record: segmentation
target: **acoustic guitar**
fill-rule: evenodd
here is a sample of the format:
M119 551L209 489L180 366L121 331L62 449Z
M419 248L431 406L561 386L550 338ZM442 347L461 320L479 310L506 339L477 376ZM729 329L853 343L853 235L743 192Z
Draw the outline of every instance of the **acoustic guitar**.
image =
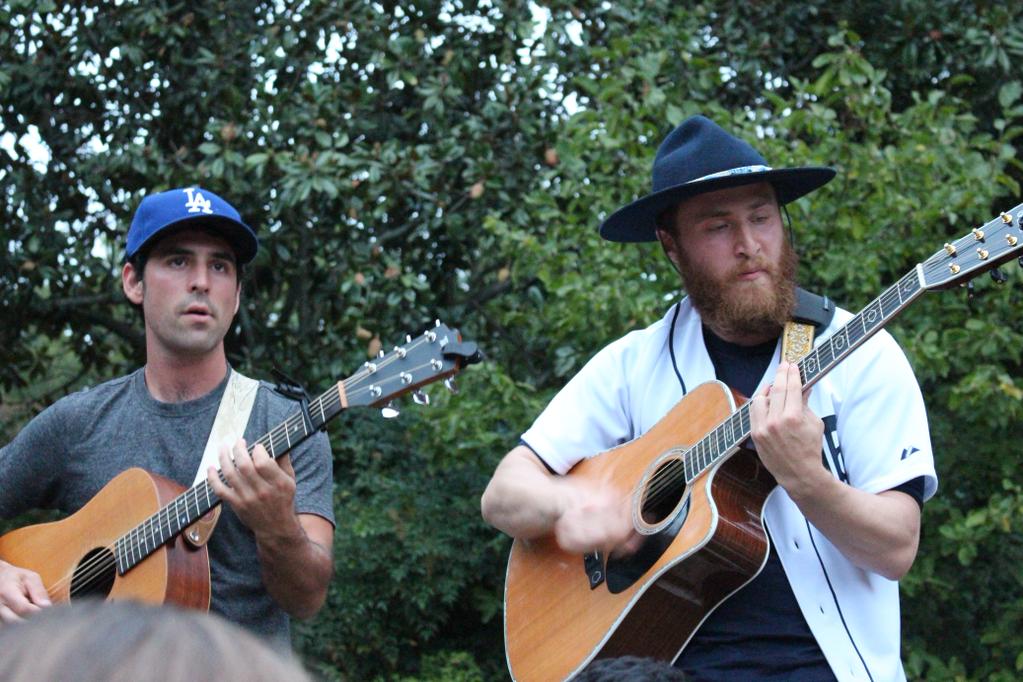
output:
M169 603L206 610L211 600L209 563L202 518L221 502L205 479L188 490L168 479L134 467L115 477L76 513L60 521L23 527L0 536L0 560L39 573L53 603L64 602L83 597L136 600L151 603ZM290 451L347 408L357 406L385 406L395 397L415 390L416 403L429 402L419 387L443 378L449 378L465 366L483 359L474 342L463 342L458 332L439 323L432 329L372 361L292 415L249 447L250 454L258 443L275 459Z
M592 659L634 655L674 662L701 623L717 606L758 574L768 558L769 542L761 517L765 499L776 483L748 445L751 431L748 402L720 382L712 381L695 388L646 433L636 439L578 463L567 475L611 487L630 504L633 526L643 540L639 550L628 556L579 555L563 551L552 537L514 541L507 566L504 621L507 661L512 677L518 680L563 680L581 671ZM1017 256L1023 248L1022 204L944 247L908 273L797 363L806 391L926 290L947 289ZM1005 279L997 269L991 276Z

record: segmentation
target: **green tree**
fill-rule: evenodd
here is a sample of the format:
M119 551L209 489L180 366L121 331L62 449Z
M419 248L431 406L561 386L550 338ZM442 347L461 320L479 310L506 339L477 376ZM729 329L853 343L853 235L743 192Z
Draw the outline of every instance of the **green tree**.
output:
M126 224L144 193L197 182L231 199L259 231L264 248L248 273L242 311L229 340L231 362L259 377L275 364L312 386L327 387L375 352L441 318L481 344L489 360L464 374L459 395L437 393L429 411L409 406L397 423L352 411L330 427L335 450L337 576L322 615L297 629L305 662L329 679L501 679L501 587L508 542L480 521L477 498L494 466L555 391L603 344L660 316L678 290L678 280L656 248L601 242L595 228L610 211L646 191L655 144L691 113L705 113L756 143L773 164L826 164L838 167L839 179L791 208L804 283L855 310L947 241L1019 202L1020 83L1013 66L1023 50L1020 8L984 2L780 3L575 2L531 7L511 2L221 2L206 4L8 1L0 6L0 258L0 419L10 435L30 413L74 388L124 372L142 361L141 327L116 285ZM903 583L905 659L911 678L1014 679L1023 670L1019 572L1023 495L1013 473L1023 398L1018 269L1004 287L979 281L973 301L955 291L924 297L892 329L915 367L928 404L942 490L925 507L924 538L917 564Z

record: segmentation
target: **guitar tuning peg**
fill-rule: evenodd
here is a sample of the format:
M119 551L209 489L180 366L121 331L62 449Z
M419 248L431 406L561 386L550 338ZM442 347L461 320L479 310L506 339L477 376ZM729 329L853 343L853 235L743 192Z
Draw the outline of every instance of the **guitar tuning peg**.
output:
M400 414L400 409L395 406L393 402L388 402L381 410L381 416L386 419L392 419L398 417Z
M999 268L995 268L990 271L990 275L992 280L999 284L1005 283L1008 279L1008 275L1004 271Z
M412 395L413 402L419 405L427 406L430 404L430 400L429 395L421 390L416 390Z
M385 357L385 351L382 349L378 351L378 355L377 356L378 358L382 358Z
M441 323L439 319L435 319L435 327L440 327L441 325Z
M972 280L971 280L966 283L961 285L965 289L966 293L966 298L968 306L972 309L973 303L975 296L974 284Z
M406 334L406 343L411 343L412 339L411 335Z
M454 377L447 377L444 382L444 386L453 394L457 394L459 390L456 382Z

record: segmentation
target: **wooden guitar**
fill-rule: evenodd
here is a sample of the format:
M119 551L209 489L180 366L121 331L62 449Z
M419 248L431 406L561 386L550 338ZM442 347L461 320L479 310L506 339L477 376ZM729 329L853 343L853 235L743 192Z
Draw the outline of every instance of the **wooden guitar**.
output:
M643 436L578 463L567 475L612 487L630 503L633 526L643 540L640 549L628 557L583 556L562 551L552 537L514 541L507 566L504 627L509 671L516 680L563 680L576 674L593 659L634 655L674 662L701 623L718 605L759 573L768 557L769 542L761 517L766 496L776 484L752 450L745 448L751 433L748 403L720 382L707 382L689 393ZM1023 249L1022 204L945 247L910 271L798 363L805 391L925 291L950 288L1015 257Z
M21 528L0 536L0 560L38 572L53 602L64 602L86 596L110 599L130 599L153 603L169 602L197 609L209 609L210 583L208 552L201 538L203 517L221 502L205 479L190 489L139 468L131 468L114 478L76 513L60 521ZM462 341L457 331L438 323L433 329L369 363L308 404L308 412L299 410L248 448L261 443L273 459L285 454L346 408L357 406L383 406L399 395L416 390L416 402L427 402L419 387L452 375L482 358L475 343Z

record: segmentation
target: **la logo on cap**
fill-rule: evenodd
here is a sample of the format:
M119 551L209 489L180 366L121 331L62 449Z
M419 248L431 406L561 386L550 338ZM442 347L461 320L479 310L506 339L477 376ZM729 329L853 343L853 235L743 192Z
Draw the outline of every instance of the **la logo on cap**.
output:
M193 188L186 188L183 190L188 196L188 200L185 205L189 213L198 213L213 214L211 206L212 202L204 197L201 191L197 191Z

